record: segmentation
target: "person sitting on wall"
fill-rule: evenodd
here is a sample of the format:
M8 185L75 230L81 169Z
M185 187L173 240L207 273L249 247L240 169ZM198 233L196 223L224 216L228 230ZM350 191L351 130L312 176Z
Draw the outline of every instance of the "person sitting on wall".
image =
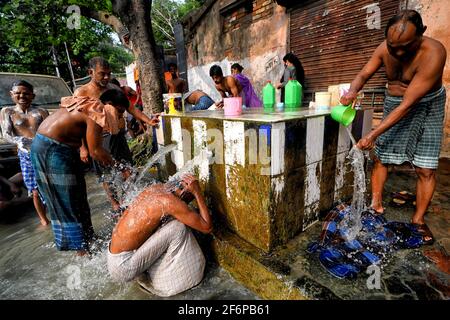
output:
M214 100L201 90L196 90L188 92L187 93L183 95L183 99L185 102L185 104L189 104L192 105L192 111L203 110L205 110L209 108L214 104Z
M176 64L170 62L169 66L169 70L171 77L165 81L167 87L168 93L182 93L186 91L187 87L186 81L180 78L178 72L178 70Z
M226 98L228 94L232 97L242 97L242 103L244 106L246 102L245 97L242 86L237 79L232 76L228 76L224 77L221 67L217 65L213 65L210 69L210 76L213 80L216 88L222 97L222 98ZM218 108L223 108L223 100L216 104Z
M171 296L192 288L202 280L205 264L205 258L189 227L204 233L210 233L212 229L212 221L197 179L190 175L185 175L181 180L160 184L156 184L146 188L142 193L138 195L125 211L114 228L107 256L108 271L114 280L122 282L130 281L136 278L143 288L160 296ZM199 207L200 215L190 209L187 205L195 198Z

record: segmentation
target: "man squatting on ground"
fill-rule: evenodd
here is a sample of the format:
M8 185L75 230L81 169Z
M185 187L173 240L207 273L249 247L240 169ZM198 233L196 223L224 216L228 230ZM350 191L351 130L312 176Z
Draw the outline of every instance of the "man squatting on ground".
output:
M156 184L149 187L139 194L125 211L118 222L113 232L108 252L108 270L113 279L124 282L138 278L138 282L147 290L160 296L171 296L191 288L196 285L202 280L205 264L205 259L199 246L189 227L204 233L210 233L212 229L212 221L206 204L197 180L192 176L186 174L181 181L169 182L165 184ZM195 198L199 208L199 214L191 210L187 205Z

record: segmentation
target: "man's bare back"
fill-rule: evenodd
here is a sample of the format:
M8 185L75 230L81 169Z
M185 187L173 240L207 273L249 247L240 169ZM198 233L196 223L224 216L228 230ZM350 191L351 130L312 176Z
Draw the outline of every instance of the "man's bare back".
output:
M166 216L171 216L188 226L201 232L208 233L212 231L212 224L204 198L201 194L198 182L193 176L185 176L181 182L183 189L172 190L167 185L159 184L147 188L133 200L132 204L127 209L122 216L113 231L110 247L110 252L114 254L137 249L146 241L161 224L161 219ZM190 203L189 196L195 197L196 201L199 206L199 214L191 210L183 199Z
M207 94L200 90L195 90L186 98L186 102L193 105L197 104L202 96L206 96Z

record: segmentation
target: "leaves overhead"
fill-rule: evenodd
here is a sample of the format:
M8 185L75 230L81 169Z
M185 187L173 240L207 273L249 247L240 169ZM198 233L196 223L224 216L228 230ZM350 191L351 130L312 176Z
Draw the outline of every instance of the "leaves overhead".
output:
M114 43L111 38L112 32L111 28L97 21L80 16L80 28L71 30L68 26L68 20L72 15L66 12L68 6L72 4L87 5L92 9L110 11L110 1L97 1L45 0L38 1L28 0L12 0L7 2L0 2L0 39L0 71L40 73L45 74L55 74L54 62L52 56L52 48L54 48L61 74L68 81L70 77L64 43L67 45L76 77L82 77L86 75L86 65L89 58L95 55L102 55L112 62L113 72L122 73L125 65L129 64L133 59L132 55L119 45Z

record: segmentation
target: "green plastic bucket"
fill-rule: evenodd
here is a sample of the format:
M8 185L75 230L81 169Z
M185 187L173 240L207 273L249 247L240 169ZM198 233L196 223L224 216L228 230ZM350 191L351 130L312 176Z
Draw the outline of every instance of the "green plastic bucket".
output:
M346 106L342 105L338 105L338 106L333 107L331 111L331 117L336 121L340 123L345 126L347 126L352 123L354 119L356 114L356 110L351 107L351 105Z

